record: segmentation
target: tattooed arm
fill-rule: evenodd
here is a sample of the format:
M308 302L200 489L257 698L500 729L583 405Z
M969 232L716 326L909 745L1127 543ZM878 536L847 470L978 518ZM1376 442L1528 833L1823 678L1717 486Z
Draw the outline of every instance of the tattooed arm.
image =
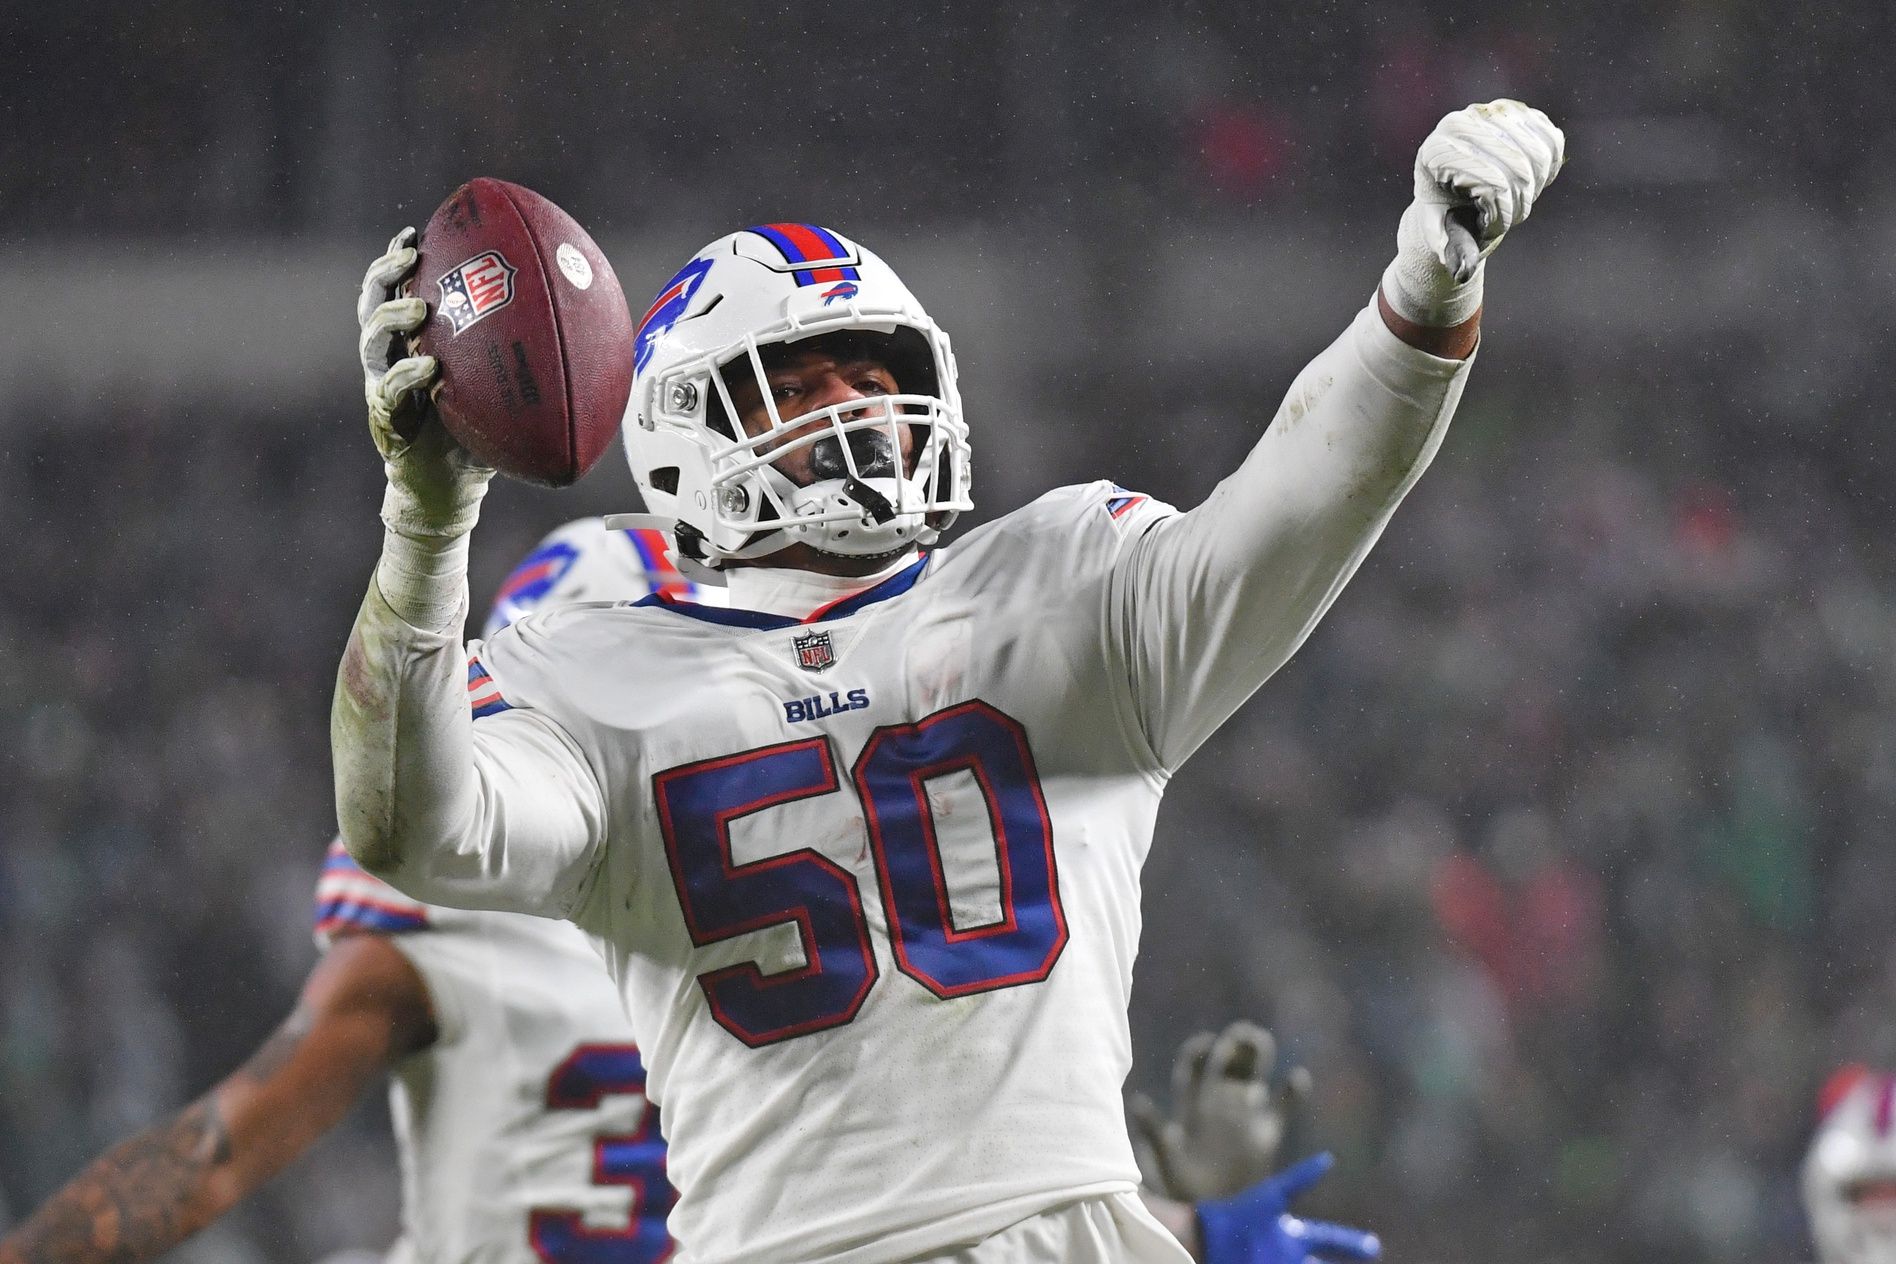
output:
M125 1140L93 1162L0 1243L0 1264L129 1264L157 1256L216 1220L311 1146L398 1060L434 1040L432 1008L421 978L403 954L382 937L356 934L337 941L309 976L293 1014L243 1066L173 1118Z

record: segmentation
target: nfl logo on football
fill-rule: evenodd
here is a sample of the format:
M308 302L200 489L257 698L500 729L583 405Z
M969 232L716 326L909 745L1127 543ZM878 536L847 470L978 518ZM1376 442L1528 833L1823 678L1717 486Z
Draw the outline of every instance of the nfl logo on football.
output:
M798 665L806 671L819 672L830 668L835 662L832 640L829 631L818 631L796 636L793 643Z
M487 251L464 262L440 278L437 283L442 296L440 309L457 335L485 316L508 305L514 297L513 279L517 270L496 251Z

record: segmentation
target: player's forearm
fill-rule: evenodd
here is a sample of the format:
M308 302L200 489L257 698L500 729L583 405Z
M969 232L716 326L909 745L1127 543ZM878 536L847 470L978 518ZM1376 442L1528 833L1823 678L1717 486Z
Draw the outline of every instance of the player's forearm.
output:
M1249 457L1221 484L1205 508L1220 500L1210 532L1230 544L1223 564L1253 570L1259 554L1314 546L1332 557L1356 552L1365 534L1377 531L1432 459L1459 400L1471 357L1445 358L1404 343L1382 318L1378 302L1358 313L1347 330L1300 372Z
M161 1255L219 1217L246 1194L229 1135L213 1093L168 1120L119 1143L62 1188L0 1244L0 1264L127 1264Z
M1232 603L1231 625L1282 661L1315 623L1356 568L1438 448L1460 396L1468 362L1443 360L1401 343L1370 309L1298 376L1272 422L1243 464L1217 487L1207 501L1169 529L1166 545L1177 553L1207 597Z
M1437 449L1460 396L1469 361L1444 360L1403 344L1369 308L1298 376L1271 424L1245 461L1197 509L1155 529L1138 546L1136 608L1151 613L1140 621L1137 684L1140 696L1160 700L1149 724L1155 748L1167 766L1174 766L1294 652L1348 580Z
M331 737L339 827L346 845L359 864L391 880L425 852L443 848L454 850L469 842L479 789L474 785L472 727L466 699L466 658L458 630L432 631L416 627L391 609L379 572L360 609L344 653L332 706Z
M216 1220L302 1155L332 1128L398 1059L425 1047L436 1031L431 1001L422 979L399 951L373 936L356 936L331 949L306 982L296 1009L247 1060L201 1099L166 1121L119 1143L62 1188L0 1245L0 1264L127 1264L161 1255Z
M416 899L437 904L564 916L575 898L604 827L603 798L591 769L569 738L529 709L484 720L478 732L469 714L467 654L457 633L420 630L397 615L377 584L367 593L346 648L332 707L331 737L339 831L357 862Z

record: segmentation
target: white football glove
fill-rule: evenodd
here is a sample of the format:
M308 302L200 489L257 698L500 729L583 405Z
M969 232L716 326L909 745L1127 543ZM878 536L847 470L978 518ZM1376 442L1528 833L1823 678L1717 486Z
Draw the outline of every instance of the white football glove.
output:
M477 520L479 504L495 471L479 464L454 442L433 414L426 392L440 373L435 358L424 355L395 355L398 337L417 331L429 317L426 303L420 297L397 297L397 288L417 265L416 232L411 226L398 233L366 273L358 301L359 343L371 435L384 460L389 486L381 515L389 529L410 538L466 536Z
M1517 101L1502 99L1448 113L1419 147L1415 168L1415 199L1403 215L1398 231L1398 254L1384 275L1383 294L1396 313L1418 324L1447 328L1467 320L1481 307L1483 262L1510 229L1528 218L1534 203L1564 164L1564 134L1542 112Z
M1270 1032L1253 1023L1238 1020L1219 1033L1199 1032L1182 1043L1173 1066L1173 1115L1165 1118L1148 1097L1134 1096L1130 1108L1135 1151L1146 1186L1169 1197L1191 1203L1232 1196L1272 1174L1290 1113L1309 1091L1311 1077L1302 1067L1291 1068L1273 1084L1278 1049Z

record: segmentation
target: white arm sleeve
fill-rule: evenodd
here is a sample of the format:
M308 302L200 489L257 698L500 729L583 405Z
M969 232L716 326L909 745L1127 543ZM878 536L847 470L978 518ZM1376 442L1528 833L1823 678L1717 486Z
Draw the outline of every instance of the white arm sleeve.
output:
M593 769L574 740L548 717L522 706L474 723L469 710L466 655L457 632L423 632L397 617L373 582L357 617L341 666L332 709L331 739L339 827L350 852L361 865L417 900L440 905L566 916L582 899L605 833L605 799Z
M1407 345L1388 330L1373 303L1298 376L1268 429L1239 469L1222 481L1207 500L1189 513L1157 520L1125 553L1111 580L1108 629L1128 663L1134 700L1149 745L1164 769L1175 769L1298 648L1361 562L1396 507L1432 458L1461 394L1470 362L1441 359Z

